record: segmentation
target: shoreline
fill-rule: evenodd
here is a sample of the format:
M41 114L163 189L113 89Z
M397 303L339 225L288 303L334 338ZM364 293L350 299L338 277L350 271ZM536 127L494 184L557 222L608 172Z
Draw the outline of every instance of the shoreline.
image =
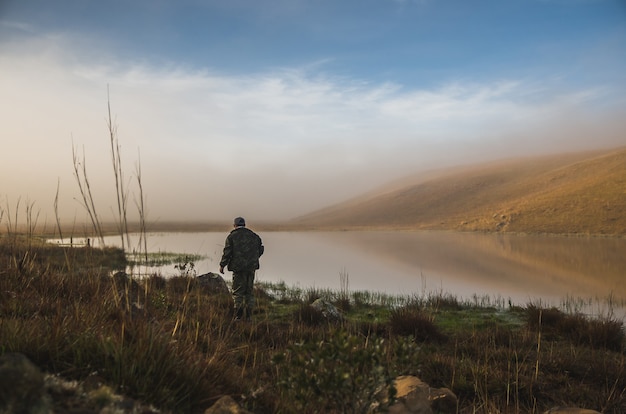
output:
M327 226L297 225L286 223L260 221L248 227L257 231L270 232L445 232L494 235L558 237L583 238L620 239L626 238L626 234L614 233L570 233L493 231L477 229L472 230L448 228L438 228L414 226ZM151 223L145 233L190 233L213 232L229 232L232 228L231 222L195 222L171 222ZM46 238L60 238L58 227L45 226L30 230L24 225L11 229L0 228L0 236L13 234L28 235ZM87 237L94 238L98 236L86 222L79 225L61 226L61 232L64 238L83 238ZM120 234L116 223L105 223L101 225L103 236L114 236ZM141 233L141 226L135 222L128 222L128 234L134 234Z

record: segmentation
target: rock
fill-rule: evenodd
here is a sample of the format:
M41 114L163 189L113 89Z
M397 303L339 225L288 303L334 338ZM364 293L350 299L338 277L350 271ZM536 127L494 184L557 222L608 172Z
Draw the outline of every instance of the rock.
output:
M332 304L322 299L317 298L310 306L320 312L327 320L332 321L342 321L343 317L340 311Z
M392 414L431 414L435 412L445 414L452 414L457 412L458 401L456 396L452 391L447 388L432 388L418 378L413 376L400 376L395 379L394 384L397 391L396 397L397 402L390 407L388 412Z
M389 412L393 414L417 413L424 414L430 414L433 412L428 399L429 391L429 386L418 378L413 376L402 376L395 379L394 384L397 392L396 396L397 402L389 408Z
M83 381L81 385L84 392L88 393L98 389L105 385L105 379L95 373L92 373Z
M224 396L217 401L214 405L209 408L205 410L204 414L253 414L248 411L242 408L229 396Z
M579 407L554 407L544 412L544 414L600 414L600 412L594 410L578 408Z
M204 274L197 276L197 281L198 285L204 288L208 291L212 293L221 294L229 294L229 290L227 285L225 281L222 276L216 273L209 272L209 273Z
M7 353L0 356L0 414L52 414L58 412L114 414L123 413L133 413L156 414L160 412L152 407L130 398L116 394L112 389L103 384L103 379L93 375L82 383L75 381L66 381L55 375L45 374L24 355L17 353ZM232 411L237 414L245 411ZM94 411L94 407L99 407L98 411Z
M50 399L45 390L44 383L44 374L25 356L18 353L6 353L0 357L0 413L13 413L36 414L52 413L52 407Z
M456 396L450 389L446 388L430 388L429 399L431 402L431 406L434 411L438 413L457 413L458 400Z

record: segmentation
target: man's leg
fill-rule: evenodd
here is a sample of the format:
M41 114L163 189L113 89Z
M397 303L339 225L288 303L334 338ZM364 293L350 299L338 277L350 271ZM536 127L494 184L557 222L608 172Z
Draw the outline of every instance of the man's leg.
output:
M255 302L254 291L254 287L255 271L246 272L245 279L245 292L244 296L245 306L245 319L250 319L251 318Z
M246 276L245 272L240 272L236 273L233 273L232 293L234 304L234 318L238 320L242 318L244 310L244 302L246 291L247 284L246 281Z

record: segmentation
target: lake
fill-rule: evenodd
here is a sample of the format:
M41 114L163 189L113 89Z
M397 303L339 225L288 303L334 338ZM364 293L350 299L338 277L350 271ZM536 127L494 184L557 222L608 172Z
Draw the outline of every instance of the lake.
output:
M622 306L626 297L626 239L616 238L534 236L426 231L408 232L374 231L348 232L259 232L265 246L265 253L261 260L261 268L257 273L257 280L271 282L283 281L290 286L341 289L341 275L347 275L349 291L365 290L390 294L415 295L443 292L465 299L489 296L522 305L539 302L557 306L568 299L583 299L604 302L609 297ZM219 272L219 262L227 232L219 233L148 233L148 252L161 251L204 255L204 259L195 262L196 273ZM171 265L156 270L164 276L176 275L180 272ZM108 245L120 245L119 236L105 238ZM130 243L137 243L137 236L133 235Z

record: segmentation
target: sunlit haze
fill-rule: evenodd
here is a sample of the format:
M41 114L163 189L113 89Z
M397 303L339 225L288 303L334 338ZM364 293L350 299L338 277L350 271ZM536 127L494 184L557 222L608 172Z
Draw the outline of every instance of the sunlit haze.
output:
M64 221L86 219L73 170L72 148L83 158L101 218L111 219L116 205L107 116L108 98L117 132L132 215L138 195L136 173L140 164L149 220L225 220L242 214L250 221L288 219L345 200L402 177L431 169L523 155L568 152L626 145L626 3L622 0L530 0L446 1L424 0L279 0L275 1L159 0L56 0L0 0L0 209L14 209L17 202L34 203L42 221L54 222L54 202L58 187L60 216Z

